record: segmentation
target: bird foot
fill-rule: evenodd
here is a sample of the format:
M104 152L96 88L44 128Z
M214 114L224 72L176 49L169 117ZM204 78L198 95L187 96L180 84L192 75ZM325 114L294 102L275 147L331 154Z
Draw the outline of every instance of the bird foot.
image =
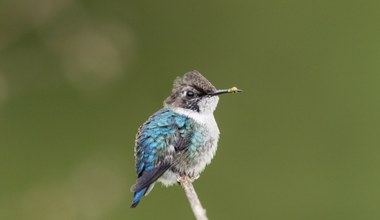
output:
M190 177L186 175L183 175L177 178L177 182L180 184L181 182L185 182L187 181L192 183L193 182L199 178L201 176L199 175L198 175L194 177Z
M189 177L185 175L182 175L177 178L177 182L180 184L183 182L189 181L191 179Z

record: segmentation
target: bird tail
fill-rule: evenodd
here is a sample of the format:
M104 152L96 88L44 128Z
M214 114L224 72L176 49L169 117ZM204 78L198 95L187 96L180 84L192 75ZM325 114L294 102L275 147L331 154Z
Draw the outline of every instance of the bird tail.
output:
M149 187L145 187L147 188L144 188L134 193L134 195L132 203L130 207L133 208L135 208L139 203L143 196L146 194Z

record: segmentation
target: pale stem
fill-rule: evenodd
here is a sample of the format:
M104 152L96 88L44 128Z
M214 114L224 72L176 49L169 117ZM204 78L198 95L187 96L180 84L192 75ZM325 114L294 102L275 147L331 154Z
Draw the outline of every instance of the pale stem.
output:
M187 176L183 176L179 178L178 181L184 190L196 219L199 220L208 220L207 216L206 215L206 211L202 206L194 188L192 184L192 179Z

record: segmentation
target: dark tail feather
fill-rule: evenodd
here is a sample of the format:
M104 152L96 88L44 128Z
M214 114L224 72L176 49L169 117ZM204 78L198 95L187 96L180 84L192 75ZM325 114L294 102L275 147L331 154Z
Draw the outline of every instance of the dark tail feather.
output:
M133 208L135 208L139 203L141 199L145 194L149 187L145 187L147 188L144 188L139 191L134 193L134 197L132 203L130 207Z

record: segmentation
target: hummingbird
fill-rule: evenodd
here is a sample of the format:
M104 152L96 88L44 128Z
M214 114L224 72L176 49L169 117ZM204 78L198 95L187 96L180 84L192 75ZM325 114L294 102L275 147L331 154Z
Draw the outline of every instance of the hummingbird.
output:
M196 70L185 73L183 77L177 77L174 82L171 95L164 102L164 107L152 115L138 130L135 142L135 165L137 176L136 183L130 188L134 195L131 208L137 207L143 196L146 196L153 188L156 182L161 182L164 186L169 186L177 183L179 178L183 176L187 176L193 181L198 178L200 174L211 161L216 152L220 133L215 119L213 113L217 106L219 99L219 94L236 93L243 91L234 87L227 89L218 90L203 76Z

